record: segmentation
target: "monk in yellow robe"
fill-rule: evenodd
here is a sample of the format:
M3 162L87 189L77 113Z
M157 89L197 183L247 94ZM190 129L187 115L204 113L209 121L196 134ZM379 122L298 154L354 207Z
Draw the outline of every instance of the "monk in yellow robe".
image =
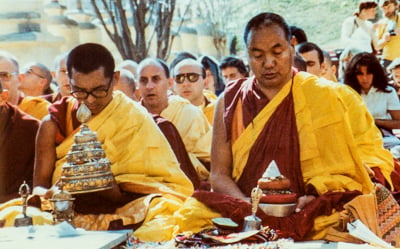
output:
M23 74L19 74L19 64L15 56L5 51L0 50L0 76L2 80L4 89L8 90L8 99L7 101L11 104L18 106L21 110L37 119L41 120L44 116L48 115L48 108L50 105L50 103L44 99L40 97L31 97L23 96L23 92L19 91L18 87L23 78Z
M176 214L180 230L197 232L212 225L211 218L223 216L231 218L242 226L244 217L251 214L251 206L248 202L251 191L272 160L276 161L281 173L291 180L291 189L298 197L296 212L287 217L273 217L267 215L259 209L257 215L262 219L262 223L280 231L284 237L291 237L296 240L323 239L328 228L339 224L339 212L345 203L362 194L369 194L373 189L369 168L373 164L375 151L376 161L380 161L378 154L383 151L382 141L373 121L364 104L347 88L337 89L330 84L325 84L317 78L307 73L293 73L292 68L294 49L290 44L290 34L288 26L283 18L273 13L262 13L250 20L246 27L244 36L248 51L249 63L255 77L230 84L217 105L213 134L211 176L212 192L197 191ZM389 164L383 163L379 167L388 173L393 167ZM372 149L368 153L359 147Z
M202 110L204 114L207 118L211 125L213 124L213 118L215 106L215 100L211 97L207 97L204 93L205 86L207 85L208 80L206 77L206 71L203 65L199 62L193 59L184 59L175 65L171 70L174 79L173 84L173 88L175 93L180 96L187 99L194 105L198 107Z
M209 177L209 169L206 168L204 164L209 164L210 160L212 130L207 120L200 110L191 104L189 101L178 96L170 96L168 102L168 107L163 110L160 115L171 121L175 125L181 136L193 164L201 180L207 180Z
M84 103L92 113L92 117L87 124L91 130L96 132L108 159L111 163L111 167L115 180L112 189L92 193L76 194L74 222L75 226L91 230L99 230L137 228L134 235L143 240L161 241L170 239L176 225L172 215L182 204L186 197L193 193L193 185L181 170L174 154L166 139L145 109L140 105L119 92L112 94L112 86L117 81L119 76L118 72L114 72L114 61L110 52L99 44L88 43L80 45L73 49L68 56L67 65L72 94L75 98L66 98L50 107L51 115L45 118L40 125L37 146L34 177L34 193L43 193L43 197L51 197L52 190L47 190L59 180L61 173L61 168L65 161L66 155L74 142L74 134L78 131L79 123L76 118L76 112L80 102ZM7 212L7 207L0 208L1 213L6 220L6 226L16 213ZM154 233L146 232L150 227Z
M209 170L211 146L211 142L212 128L204 115L200 109L189 102L189 100L176 95L168 96L168 89L173 84L172 80L169 76L169 72L168 68L164 62L158 59L149 58L144 60L140 63L138 68L139 88L142 98L141 102L150 113L159 115L172 122L178 131L182 139L191 161L201 181L207 181L209 177Z

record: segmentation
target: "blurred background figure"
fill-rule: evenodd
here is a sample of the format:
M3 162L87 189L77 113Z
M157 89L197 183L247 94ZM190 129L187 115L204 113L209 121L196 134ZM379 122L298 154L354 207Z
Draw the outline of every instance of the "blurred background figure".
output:
M52 72L53 80L53 84L57 85L56 86L56 89L54 93L41 96L51 103L55 103L54 102L59 100L63 97L66 96L70 96L70 91L69 78L67 74L66 61L68 54L69 53L62 53L55 58L54 66L55 70Z
M387 70L388 70L390 74L391 80L390 84L397 90L398 95L399 95L400 83L400 57L392 61L392 63L388 66Z
M355 55L350 61L345 73L344 82L361 95L368 109L375 121L376 126L381 129L384 138L384 145L386 148L390 148L396 145L400 144L400 140L395 137L392 133L392 129L400 129L400 101L394 88L390 86L384 70L376 56L370 53L365 52Z
M52 76L50 71L45 65L38 62L28 64L24 73L19 86L19 90L24 93L25 96L33 96L35 97L52 93L50 86L52 80Z
M140 98L139 86L137 80L137 73L138 63L132 60L128 59L127 59L123 61L118 65L116 70L124 69L130 71L133 76L135 84L135 100L139 100ZM114 86L114 90L116 90L115 88ZM131 76L126 76L129 77ZM126 80L126 77L125 78Z
M248 77L248 70L243 60L237 57L233 56L227 56L222 59L220 63L219 68L221 69L222 75L225 81L225 84L228 84L229 82Z
M124 69L119 69L120 73L120 77L117 83L114 85L113 90L118 90L122 92L127 96L133 100L137 101L139 99L137 99L135 94L136 90L136 80L134 76L131 72L131 71Z
M382 49L381 63L385 68L396 58L400 57L400 15L398 12L399 8L399 4L398 0L379 0L379 6L383 15L382 19L379 20L378 25L377 33L378 41L378 49Z
M291 27L290 25L290 30L292 37L292 45L295 46L301 43L309 41L308 40L307 36L305 32L302 28L301 28L297 26L293 25Z
M321 77L330 80L334 82L337 82L337 75L336 77L337 72L337 68L335 64L334 65L330 55L327 51L323 51L324 61L325 67L321 74Z
M213 58L209 56L203 56L198 59L198 60L203 66L205 68L206 72L207 84L205 88L207 90L214 94L216 96L217 96L222 92L224 91L225 87L225 85L218 66L218 62Z
M377 3L372 0L360 0L358 6L358 7L352 16L345 19L342 25L341 36L341 43L344 48L356 48L364 52L373 53L377 47L378 40L375 34L374 25L370 20L375 19L377 10Z

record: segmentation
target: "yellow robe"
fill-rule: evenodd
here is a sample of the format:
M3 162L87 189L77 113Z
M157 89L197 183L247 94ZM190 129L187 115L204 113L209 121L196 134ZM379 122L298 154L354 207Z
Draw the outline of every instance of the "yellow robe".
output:
M192 163L196 170L201 180L207 180L209 177L209 172L199 160L200 159L207 162L210 162L211 143L212 133L211 127L202 111L198 108L190 103L188 100L175 95L169 97L167 108L159 114L173 123L177 129L184 143Z
M213 119L215 107L215 100L211 97L207 97L205 94L205 98L211 103L207 103L209 104L203 106L202 109L204 114L207 118L207 119L212 126L213 124Z
M91 119L88 123L89 128L97 133L102 146L111 162L111 169L117 182L123 190L137 193L150 194L131 202L116 210L116 214L86 215L76 214L73 221L76 226L91 230L106 230L110 221L117 219L122 219L124 225L136 223L144 220L142 226L134 232L141 240L159 241L171 239L175 225L173 214L183 203L187 196L192 195L193 187L190 181L180 169L179 165L171 148L152 118L144 108L121 93L114 93L114 98L103 111ZM65 161L65 157L73 143L73 136L78 130L74 130L56 149L57 157L56 167L53 176L53 183L60 177L62 165ZM147 233L149 229L159 231L156 233ZM74 100L70 102L69 108L73 106Z
M317 78L306 73L299 73L294 77L293 92L297 128L299 133L301 167L305 184L312 184L320 195L330 191L358 190L364 193L371 193L373 185L363 164L362 155L358 147L361 141L369 144L371 148L380 150L382 143L376 139L377 134L371 131L376 129L364 104L354 96L346 95L347 100L330 84L316 83ZM236 182L241 176L253 143L273 112L290 91L291 82L288 82L257 116L232 145L233 161L232 177ZM181 231L192 231L197 232L211 225L210 218L221 216L190 197L176 215ZM322 239L328 227L338 223L338 213L334 212L331 216L320 216L315 221L314 228L309 235L309 239ZM352 97L354 101L354 108L348 108L346 105ZM353 132L351 123L358 123L359 127ZM189 224L189 220L196 220L195 225ZM358 140L354 138L355 131L359 136ZM356 118L349 115L357 113ZM369 153L372 156L374 149Z
M18 105L19 108L26 113L40 120L44 117L49 114L48 109L48 108L51 104L47 101L44 99L40 97L33 97L27 96L22 99L22 100Z

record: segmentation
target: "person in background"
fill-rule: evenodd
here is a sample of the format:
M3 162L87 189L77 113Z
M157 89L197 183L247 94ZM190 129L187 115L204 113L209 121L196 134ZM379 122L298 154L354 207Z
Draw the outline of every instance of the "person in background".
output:
M400 14L398 13L399 5L398 0L379 0L379 6L384 16L378 22L377 34L378 40L377 50L382 49L381 63L385 69L395 58L400 57Z
M229 82L248 77L248 71L244 63L241 59L234 56L228 56L221 59L219 67L222 73L223 79L224 77L225 84L228 84Z
M138 101L135 94L136 90L136 80L134 76L131 72L131 71L124 69L119 69L120 73L120 75L119 79L115 85L113 91L118 90L122 92L128 97L135 101Z
M137 71L138 63L132 60L128 59L127 59L123 61L117 66L117 70L124 69L129 71L133 74L135 85L135 99L138 100L140 99L139 85L137 83Z
M307 64L303 57L302 57L298 54L296 53L295 57L294 55L294 60L293 65L298 71L302 71L306 72L307 70Z
M8 90L8 100L7 100L10 104L17 105L21 110L30 115L40 120L48 114L48 108L50 103L41 97L23 96L22 92L20 92L18 88L20 83L24 76L19 73L19 64L15 56L5 51L0 51L0 79L2 80L4 89Z
M392 80L391 84L397 91L399 96L400 82L400 57L392 61L392 62L388 67L387 69L390 73Z
M55 58L55 61L54 66L55 70L56 71L52 72L53 80L57 86L57 90L55 93L42 96L40 97L42 97L48 101L48 102L53 103L59 100L63 97L72 95L70 93L69 77L68 79L66 64L66 59L68 55L68 53L62 53Z
M377 49L378 44L378 40L376 36L373 24L370 20L375 19L376 15L377 3L372 0L362 0L358 2L358 7L353 16L349 17L345 19L342 25L341 34L341 43L344 48L356 48L363 52L367 52L371 53Z
M291 42L293 46L295 46L301 43L309 41L308 40L307 36L305 32L302 28L301 28L297 26L293 25L291 26L290 27L290 32L292 36L292 42Z
M306 61L307 67L307 72L315 75L319 77L321 77L324 71L326 71L326 65L324 62L324 57L322 49L317 45L315 43L307 42L303 42L296 46L296 52Z
M384 70L375 55L370 53L362 52L353 57L348 66L345 73L344 83L350 86L358 93L359 93L365 102L368 109L375 121L375 123L381 130L384 136L385 147L389 148L400 143L398 139L391 134L393 129L400 129L400 101L394 88L390 86Z
M24 181L32 188L33 169L34 167L35 140L39 124L38 120L23 112L17 107L7 102L8 92L3 86L1 79L0 82L0 203L19 197L19 187Z
M209 171L211 144L211 139L212 129L207 119L201 109L191 104L190 101L177 95L168 96L168 88L173 84L173 80L170 76L168 68L164 61L157 59L149 58L142 61L139 65L138 71L140 90L142 97L141 103L148 111L154 115L158 115L172 122L178 131L184 145L180 150L187 151L192 166L185 168L194 168L198 178L203 181L208 181L209 175Z
M335 66L330 55L327 51L323 51L324 61L323 63L325 64L325 70L322 71L321 76L322 77L328 80L330 80L334 82L336 82L338 81L336 76L337 70L336 64Z
M50 71L44 64L36 62L37 63L32 63L28 65L26 70L23 76L19 85L19 90L26 96L30 96L37 97L42 95L51 94L52 92L50 88L50 85L52 81L52 76Z
M205 94L208 99L213 98L211 99L216 99L218 95L219 95L223 92L225 88L225 84L220 72L220 70L218 66L218 62L213 58L209 56L203 56L198 59L198 60L203 66L206 70L207 85L206 85L205 89Z
M207 81L205 69L201 63L193 59L184 59L178 62L172 70L172 74L174 81L173 88L175 93L180 96L189 100L191 104L195 105L201 109L209 122L212 126L215 105L215 101L208 99L204 94L204 88L206 84L207 86Z

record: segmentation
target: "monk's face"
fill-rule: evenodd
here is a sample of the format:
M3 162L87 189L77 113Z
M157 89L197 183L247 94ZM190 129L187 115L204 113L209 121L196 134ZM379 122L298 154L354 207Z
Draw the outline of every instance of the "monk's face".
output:
M56 82L58 86L60 94L63 96L69 96L70 94L70 88L68 74L67 76L66 58L60 60L55 72L55 76L54 79Z
M143 103L148 108L151 113L153 109L158 109L164 106L165 108L168 104L168 91L170 84L169 78L167 78L164 70L161 65L154 63L155 64L150 64L140 68L138 73L139 79L139 88Z
M112 99L112 95L113 87L114 83L118 81L119 77L119 72L115 72L113 77L107 79L104 74L104 69L105 68L101 67L96 70L86 74L78 71L72 68L72 73L70 81L71 90L74 97L80 101L83 101L91 111L93 115L100 113L108 104Z
M293 48L290 43L286 39L284 31L276 23L268 26L264 26L250 31L247 42L247 48L249 65L255 76L258 84L261 89L279 89L290 80L292 73L292 68L294 52Z
M203 91L205 88L206 80L203 76L203 71L202 67L198 63L187 60L177 64L174 70L174 91L180 96L187 99L194 105L198 106L204 103L204 99Z
M0 77L3 83L3 88L8 90L9 94L9 99L13 104L17 104L17 100L19 93L18 89L19 85L19 79L18 68L9 60L5 58L1 59L0 60Z

